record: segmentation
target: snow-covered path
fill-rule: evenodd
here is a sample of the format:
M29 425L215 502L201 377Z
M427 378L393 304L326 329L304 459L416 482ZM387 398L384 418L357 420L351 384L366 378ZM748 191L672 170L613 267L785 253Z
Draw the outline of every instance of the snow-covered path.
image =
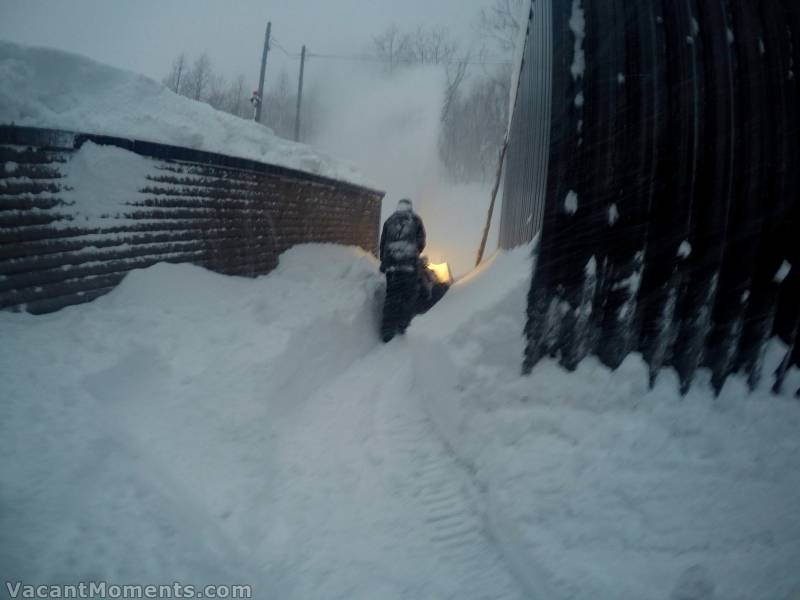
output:
M345 249L326 249L324 274L313 271L318 251L298 248L266 282L231 281L233 288L215 287L226 279L188 266L162 266L132 275L115 293L97 303L42 318L7 316L6 330L16 342L0 363L10 390L4 454L23 454L3 496L8 505L29 502L21 523L6 512L0 518L11 539L31 552L8 556L9 571L24 581L103 579L118 582L246 583L254 586L256 598L508 599L527 597L509 572L473 504L479 498L469 474L437 435L415 383L412 351L406 339L380 345L370 315L379 278L371 262ZM33 491L28 483L32 466L46 487ZM31 425L48 432L40 444L29 438ZM20 364L40 364L38 371L19 372Z
M188 265L160 265L130 274L114 292L90 304L43 316L0 313L0 375L3 397L0 406L0 574L8 580L36 583L103 581L120 584L250 584L255 599L457 599L628 600L794 600L800 592L800 524L795 515L800 496L800 405L790 397L771 397L766 388L747 397L743 382L733 378L716 400L702 380L682 399L668 372L648 391L646 366L634 355L614 374L589 358L571 375L545 360L530 377L519 377L525 302L531 269L529 248L499 257L460 282L433 311L414 321L406 337L380 345L375 321L382 281L374 259L356 250L327 246L295 248L283 256L277 271L256 281L219 276ZM800 386L800 373L791 371L787 388ZM767 363L775 363L779 348L772 347Z
M525 597L507 569L470 503L471 479L438 437L413 388L412 360L406 342L401 339L363 358L309 398L297 411L295 425L280 444L281 452L275 459L281 468L275 482L281 490L271 528L283 527L290 537L288 545L303 550L283 572L283 588L292 590L292 597L316 597L323 588L334 598L455 598L500 599ZM284 515L297 517L288 523Z

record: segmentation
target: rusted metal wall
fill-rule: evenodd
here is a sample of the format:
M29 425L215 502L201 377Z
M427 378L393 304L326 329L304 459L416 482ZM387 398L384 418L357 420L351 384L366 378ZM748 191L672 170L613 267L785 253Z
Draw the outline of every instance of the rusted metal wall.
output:
M507 249L539 237L538 261L529 298L525 365L528 370L544 356L555 356L570 370L590 352L615 369L631 351L640 351L650 366L652 379L664 365L676 368L685 392L699 366L709 367L717 391L732 372L744 372L753 386L760 382L765 341L776 332L791 346L796 342L800 315L798 222L800 154L798 74L800 63L800 3L792 0L533 0L518 94L512 119L499 242ZM785 280L775 276L793 265Z
M276 266L279 254L299 243L332 243L359 246L372 253L376 252L382 193L306 173L236 158L152 143L58 131L0 126L0 308L41 313L94 299L114 288L129 271L162 262L190 262L223 274L251 276L266 274ZM151 174L141 181L138 198L119 209L87 224L71 210L69 191L64 188L63 172L85 141L120 147L145 157L152 162Z

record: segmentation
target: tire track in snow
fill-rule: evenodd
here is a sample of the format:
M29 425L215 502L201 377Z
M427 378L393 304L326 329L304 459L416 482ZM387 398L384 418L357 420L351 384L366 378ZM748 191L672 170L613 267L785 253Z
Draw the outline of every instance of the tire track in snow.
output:
M308 505L302 521L289 524L295 539L304 540L301 553L288 563L296 565L287 582L295 597L352 598L348 589L374 597L443 600L510 600L528 597L507 567L470 500L475 494L469 474L450 451L418 401L413 382L412 350L402 338L353 362L304 403L280 460L289 460L285 483L275 482L284 492L284 503L277 508L278 514ZM315 572L324 567L327 573L317 583L294 579L300 573ZM387 585L377 596L372 587L382 581ZM331 512L312 509L328 502Z
M375 426L381 431L375 432L385 439L388 451L394 453L392 460L405 464L407 477L403 483L411 490L410 496L418 509L431 546L444 567L453 573L452 580L460 582L459 590L453 590L452 597L461 599L500 600L524 598L525 594L520 585L504 563L503 557L486 531L481 517L475 511L470 499L472 482L468 474L440 437L432 422L419 403L412 387L404 394L398 394L395 385L388 385L384 389L393 389L394 393L381 392L377 401ZM407 356L398 356L394 364L398 365L410 360ZM408 349L404 345L389 349L406 354Z

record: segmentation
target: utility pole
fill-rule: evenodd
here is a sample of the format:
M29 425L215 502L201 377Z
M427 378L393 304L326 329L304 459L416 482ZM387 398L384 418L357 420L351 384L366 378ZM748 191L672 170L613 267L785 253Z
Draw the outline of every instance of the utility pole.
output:
M306 53L306 47L305 45L302 46L298 90L296 111L295 130L294 138L296 142L300 142L300 121L302 97L303 88L304 68Z
M488 238L490 231L495 204L503 171L503 167L506 156L509 143L509 139L507 135L499 152L499 156L495 182L491 194L491 199L484 231L482 236L476 262L476 267L480 266L483 259Z
M260 74L258 92L258 99L255 112L255 122L261 123L262 105L263 105L264 91L265 73L270 42L271 30L271 22L268 22L266 30L265 40L262 57Z
M180 93L181 85L182 74L186 60L185 55L181 54L178 59L179 61L179 65L178 70L175 87L175 93Z

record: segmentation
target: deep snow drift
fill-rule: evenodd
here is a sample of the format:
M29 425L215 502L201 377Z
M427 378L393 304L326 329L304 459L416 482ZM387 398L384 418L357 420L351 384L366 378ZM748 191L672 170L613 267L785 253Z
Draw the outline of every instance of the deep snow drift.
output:
M368 183L354 166L319 153L308 146L279 138L268 128L214 109L208 105L178 95L147 77L99 63L79 55L47 48L31 47L0 41L0 124L51 128L145 140L235 156L309 172L358 184Z
M648 392L646 369L634 355L614 374L589 359L571 376L546 361L528 378L519 377L524 307L531 265L528 247L497 257L455 286L438 307L412 324L407 336L384 346L377 341L376 311L382 284L374 259L355 249L307 245L287 252L274 274L254 280L224 277L187 265L160 265L130 274L116 291L94 302L46 316L0 313L0 371L4 395L0 410L0 453L4 457L0 501L3 577L44 583L107 580L114 583L250 583L256 598L499 598L727 599L794 599L800 591L800 522L795 516L800 497L800 405L790 397L775 398L761 390L748 398L744 384L733 377L716 401L702 380L683 401L668 373ZM796 369L787 383L800 386Z
M794 368L781 398L770 395L768 380L751 396L742 378L733 376L715 400L706 371L684 399L678 393L678 377L671 371L662 372L653 390L648 390L648 368L638 354L629 356L618 371L612 372L590 357L572 375L552 361L542 361L529 377L519 377L524 341L521 334L529 279L520 275L531 270L521 249L477 271L449 293L435 311L414 322L417 385L441 433L485 492L482 498L488 526L519 577L543 600L563 598L633 600L788 599L800 598L800 521L793 515L800 500L800 404L792 395L800 384L800 372ZM776 341L769 350L764 372L775 369L785 352Z

